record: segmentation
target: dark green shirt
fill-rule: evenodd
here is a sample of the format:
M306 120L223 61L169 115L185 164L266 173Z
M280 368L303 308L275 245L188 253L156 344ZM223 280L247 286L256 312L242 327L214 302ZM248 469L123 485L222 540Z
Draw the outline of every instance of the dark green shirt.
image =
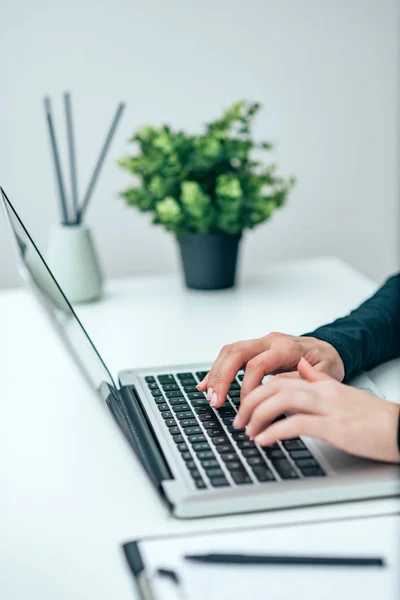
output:
M345 371L345 381L361 370L368 370L384 362L394 358L400 357L400 273L389 278L381 288L371 297L348 315L305 335L314 337L326 341L335 347L343 360ZM399 418L398 440L400 450L400 420Z

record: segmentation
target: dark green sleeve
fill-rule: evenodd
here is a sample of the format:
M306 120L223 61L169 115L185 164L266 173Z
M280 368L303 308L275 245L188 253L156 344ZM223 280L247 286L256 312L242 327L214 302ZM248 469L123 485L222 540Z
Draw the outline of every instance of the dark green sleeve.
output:
M343 360L345 371L345 381L361 370L368 370L386 361L400 356L400 273L391 277L385 283L375 294L347 316L338 319L332 323L321 327L312 332L303 335L315 337L328 342L336 348Z

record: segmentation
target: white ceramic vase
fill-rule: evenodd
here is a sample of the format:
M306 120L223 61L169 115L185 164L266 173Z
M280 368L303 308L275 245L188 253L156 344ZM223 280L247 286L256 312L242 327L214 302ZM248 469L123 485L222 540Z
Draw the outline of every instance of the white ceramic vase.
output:
M48 264L68 299L74 303L90 302L100 298L102 293L103 279L98 257L90 230L84 224L72 225L62 225L58 224L51 227L48 255Z

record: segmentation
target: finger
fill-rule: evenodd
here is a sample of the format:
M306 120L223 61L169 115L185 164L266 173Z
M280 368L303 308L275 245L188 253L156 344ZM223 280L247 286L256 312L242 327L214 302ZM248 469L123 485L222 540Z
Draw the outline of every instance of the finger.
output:
M292 371L294 372L284 372L277 374L274 376L275 378L290 379L301 379L301 378L300 374L296 371Z
M207 374L200 383L196 386L199 391L206 391L206 390L208 386L208 378L209 374Z
M301 356L300 351L300 347L285 343L281 345L277 344L251 359L247 364L241 390L241 398L245 398L251 391L261 384L264 376L272 374L277 371L282 370L289 369L296 366Z
M323 418L319 416L307 414L308 415L298 414L279 421L273 424L255 438L255 442L262 446L267 446L277 442L279 440L289 439L301 436L301 435L324 439L324 432L325 426Z
M241 428L247 425L255 408L261 403L269 399L283 390L291 390L293 394L296 391L307 389L310 384L301 379L294 380L279 378L281 379L274 378L267 383L258 387L258 388L249 394L241 404L238 412L233 423L236 428Z
M257 435L270 426L273 421L282 415L288 412L293 413L320 414L317 401L315 403L314 393L310 389L295 391L286 389L273 396L268 402L263 402L256 407L251 416L246 432L253 440Z
M224 347L212 367L208 375L207 397L213 407L220 407L224 402L230 385L240 369L252 358L261 352L263 348L261 339L241 342Z
M327 380L334 380L330 376L326 374L321 372L310 364L303 356L299 362L297 367L298 373L302 378L302 379L306 380L310 382L315 382Z

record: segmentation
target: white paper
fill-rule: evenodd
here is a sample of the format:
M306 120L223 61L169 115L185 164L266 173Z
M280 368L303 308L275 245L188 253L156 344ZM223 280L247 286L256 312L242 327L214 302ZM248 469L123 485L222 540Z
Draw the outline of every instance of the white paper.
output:
M397 600L400 588L400 516L383 516L374 518L248 530L244 531L188 536L142 542L140 547L146 564L152 573L159 567L174 568L181 578L184 594L175 596L187 600L256 600L260 598L268 600L286 600L290 598L313 600L359 600L375 600L379 598L387 600ZM183 555L210 552L335 556L370 556L383 558L388 566L384 568L348 567L242 566L227 566L193 563L183 559ZM168 600L160 594L156 600Z

